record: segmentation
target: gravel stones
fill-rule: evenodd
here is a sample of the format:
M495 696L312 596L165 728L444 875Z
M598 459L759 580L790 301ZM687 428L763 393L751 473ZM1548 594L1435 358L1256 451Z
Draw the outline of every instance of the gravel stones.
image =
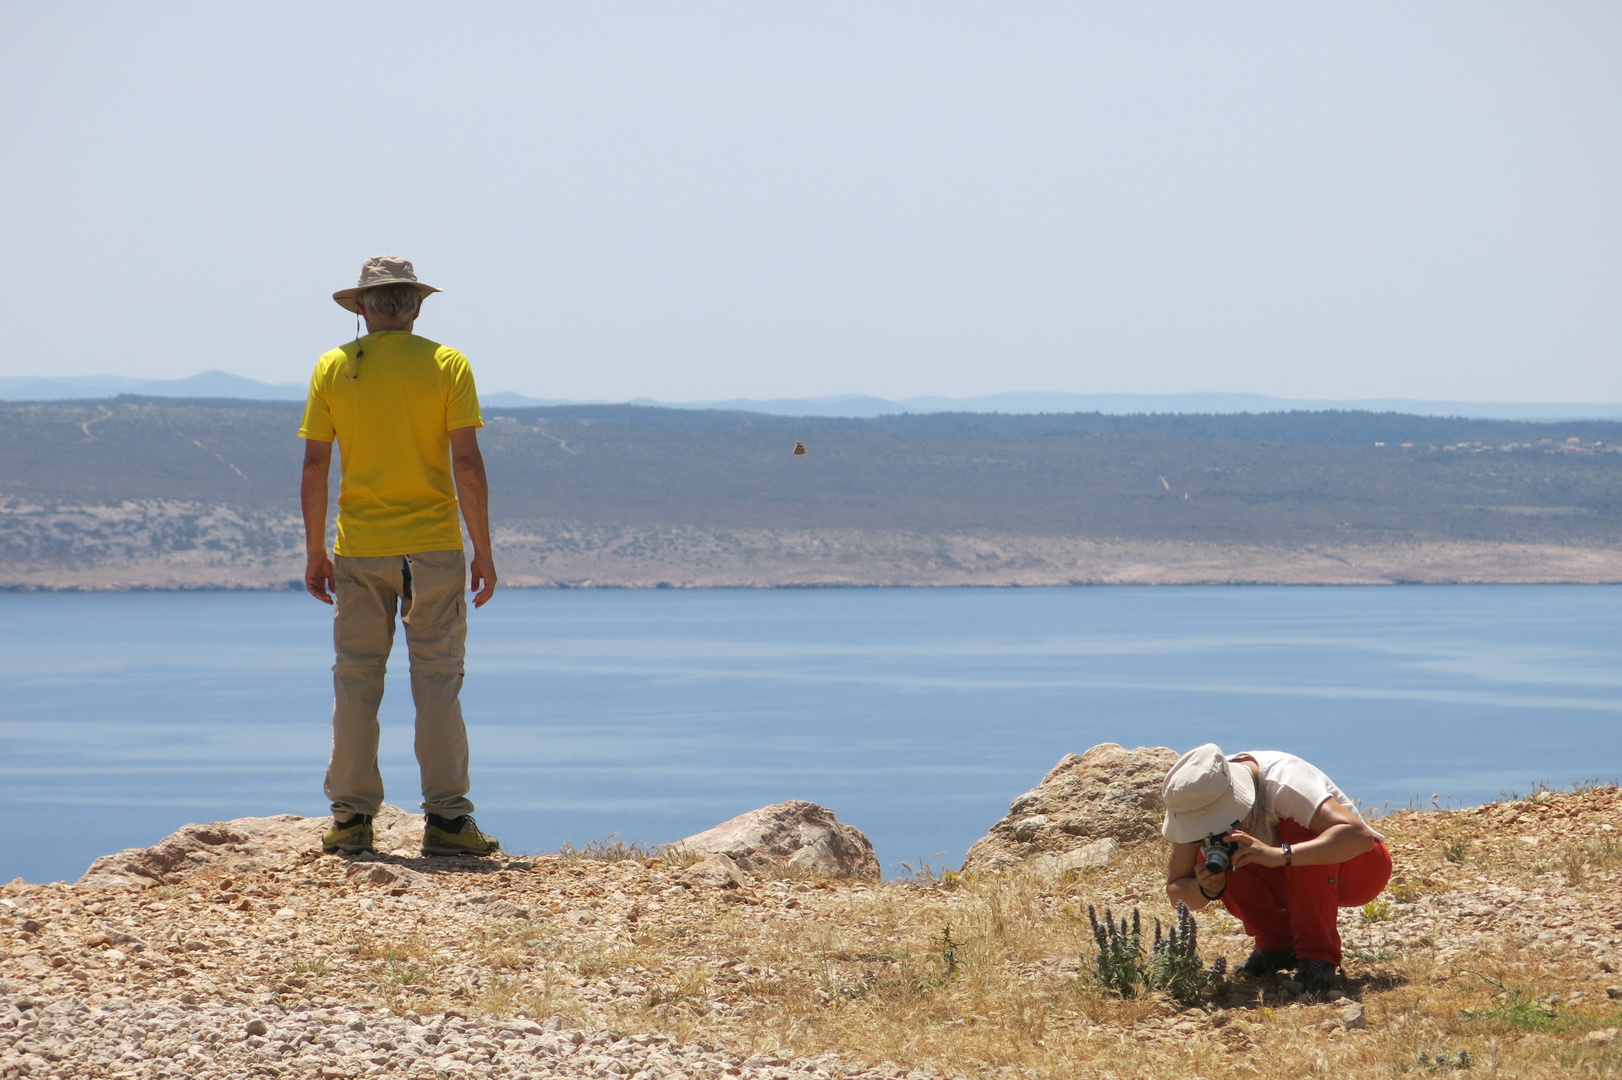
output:
M388 852L347 858L319 852L320 820L289 815L185 828L159 844L104 861L78 885L0 885L0 1077L196 1077L213 1080L259 1077L626 1077L764 1080L895 1077L903 1072L779 1054L774 1065L744 1065L747 1056L708 1042L680 1046L658 1031L592 1030L557 1015L515 1016L491 1008L484 994L517 977L530 993L551 982L575 1016L608 1014L616 1002L641 1000L680 973L597 971L589 962L624 943L637 928L685 927L730 910L747 917L798 918L809 896L833 898L827 881L757 881L723 856L712 857L733 885L710 890L678 886L682 870L661 860L412 859ZM708 1007L716 1019L737 1015L748 991L741 981L710 989ZM137 870L147 887L131 887Z
M962 872L981 875L1023 871L1051 875L1074 869L1108 865L1120 848L1158 836L1161 812L1160 789L1167 771L1178 760L1178 753L1165 747L1139 747L1130 751L1115 743L1096 745L1082 754L1068 754L1053 767L1037 787L1013 800L1007 815L969 849Z
M879 1066L891 1029L866 1036L843 1018L864 983L940 976L939 934L974 942L986 903L1064 928L1063 948L1024 951L993 972L986 994L1072 986L1090 962L1069 944L1077 913L1090 901L1122 911L1159 894L1164 855L1146 843L1080 880L1032 875L970 883L909 879L878 884L741 870L731 887L697 888L680 880L694 869L665 858L408 859L393 854L347 859L310 849L192 859L160 887L0 885L0 1077L236 1080L383 1077L405 1080L611 1080L829 1080L907 1076L918 1062ZM1406 1028L1385 1018L1405 1015L1412 990L1382 988L1502 953L1550 962L1560 981L1529 982L1547 1011L1600 1027L1590 1046L1580 1029L1537 1036L1549 1045L1505 1044L1519 1068L1557 1044L1593 1056L1618 1052L1605 1038L1622 956L1622 867L1595 859L1578 887L1550 859L1622 820L1622 795L1613 790L1451 812L1394 815L1381 824L1410 888L1371 921L1357 908L1341 913L1351 1000L1281 997L1282 980L1234 977L1208 1009L1050 1016L1047 1044L1081 1048L1082 1066L1043 1075L1184 1077L1189 1047L1233 1055L1259 1047L1302 1075L1321 1052L1346 1076L1414 1057ZM1234 962L1251 947L1235 922L1216 910L1200 913L1202 950ZM973 1031L949 983L933 992L931 1038ZM375 867L409 869L414 885L400 894L366 876ZM782 1046L804 1031L839 1053L807 1058ZM1140 1053L1171 1063L1161 1072L1125 1068ZM961 1071L997 1080L1021 1074L978 1065ZM779 1012L786 988L814 986L802 1000ZM1534 827L1546 840L1535 854L1515 838ZM1464 861L1443 856L1460 837L1470 844ZM1473 988L1468 1008L1489 999Z
M214 1005L189 1007L123 1000L96 1004L69 998L19 1009L14 1001L0 1010L10 1026L0 1029L0 1077L47 1078L188 1076L213 1078L284 1077L333 1079L372 1076L577 1078L594 1076L729 1077L739 1080L822 1080L831 1076L877 1080L905 1075L900 1071L840 1066L830 1057L812 1059L736 1054L708 1044L679 1045L659 1033L630 1035L617 1031L553 1030L531 1021L489 1021L448 1014L426 1018L383 1015L350 1019L325 1008L243 1018L243 1011Z

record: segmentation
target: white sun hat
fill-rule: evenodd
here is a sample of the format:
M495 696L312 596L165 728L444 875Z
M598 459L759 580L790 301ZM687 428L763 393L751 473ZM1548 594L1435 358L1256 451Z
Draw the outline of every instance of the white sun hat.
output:
M410 284L417 288L421 297L444 290L418 282L411 261L399 256L375 256L365 259L357 286L336 291L332 297L340 306L351 312L359 313L356 297L363 290L383 285L398 284Z
M1254 780L1247 766L1230 763L1216 744L1204 744L1184 754L1168 773L1162 788L1162 797L1166 812L1162 832L1173 843L1194 843L1211 834L1224 832L1246 817L1254 805L1256 797Z

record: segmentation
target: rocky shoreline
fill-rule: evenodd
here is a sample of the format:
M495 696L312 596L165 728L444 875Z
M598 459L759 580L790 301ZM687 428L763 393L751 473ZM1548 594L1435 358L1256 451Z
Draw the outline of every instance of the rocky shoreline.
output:
M810 804L782 804L719 826L704 844L657 853L618 845L527 858L421 859L419 818L393 809L378 818L378 853L347 858L320 853L321 820L284 816L187 827L155 846L100 859L80 882L0 886L0 1077L321 1077L572 1077L920 1080L938 1077L1152 1078L1428 1074L1440 1056L1503 1077L1622 1075L1622 793L1609 787L1381 819L1399 868L1388 895L1369 910L1342 913L1347 962L1335 993L1312 999L1287 979L1223 977L1192 1007L1161 998L1113 999L1091 981L1087 905L1164 917L1159 838L1135 834L1139 788L1091 787L1106 759L1162 752L1102 747L1064 761L981 842L979 861L1001 865L963 875L925 870L907 881L873 881L856 829L811 821ZM1221 911L1199 915L1202 956L1241 960L1249 941ZM1101 840L1079 826L1091 808L1123 834L1110 856L1061 866L1049 861Z
M1031 587L1089 585L1171 585L1606 584L1622 581L1622 548L1572 544L1437 540L1378 543L1258 544L984 532L968 534L866 529L709 528L693 526L595 527L566 522L540 522L495 527L495 552L504 587L529 588ZM277 590L302 587L302 541L297 514L173 500L131 500L119 505L26 505L0 500L0 591Z

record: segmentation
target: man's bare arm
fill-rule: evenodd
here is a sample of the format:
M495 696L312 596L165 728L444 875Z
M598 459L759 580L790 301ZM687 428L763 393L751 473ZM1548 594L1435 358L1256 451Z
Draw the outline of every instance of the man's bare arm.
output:
M322 601L331 605L335 588L333 566L326 547L326 530L332 445L330 441L306 440L300 491L306 542L306 563L305 582L308 593Z
M494 595L497 579L492 553L488 508L488 485L482 454L478 445L476 427L464 427L450 431L453 471L458 498L474 552L470 568L470 588L476 592L473 602L475 607L481 607Z

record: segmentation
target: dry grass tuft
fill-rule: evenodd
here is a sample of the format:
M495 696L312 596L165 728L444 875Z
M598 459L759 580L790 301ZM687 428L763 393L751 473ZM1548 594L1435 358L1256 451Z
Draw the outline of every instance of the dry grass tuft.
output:
M615 863L634 860L640 862L657 859L663 849L649 847L638 842L629 843L615 838L619 834L610 834L605 838L588 840L582 848L565 841L555 856L565 862L592 861Z

